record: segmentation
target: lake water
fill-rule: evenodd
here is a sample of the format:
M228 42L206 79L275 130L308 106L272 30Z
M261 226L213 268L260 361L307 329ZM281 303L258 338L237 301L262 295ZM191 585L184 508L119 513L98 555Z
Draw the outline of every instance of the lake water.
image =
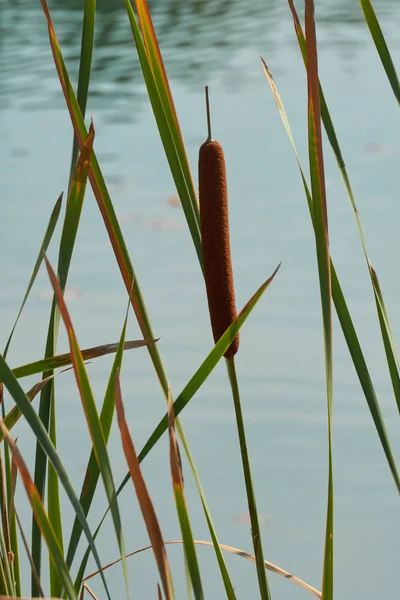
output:
M265 557L319 588L321 579L327 480L326 410L322 331L314 242L306 203L296 164L259 61L260 53L269 64L288 113L299 152L306 167L306 79L285 0L242 2L171 0L151 4L191 164L195 175L198 149L206 135L203 85L210 85L214 136L224 145L229 180L231 237L238 308L243 305L281 260L283 264L277 277L243 329L237 363L264 542ZM93 112L96 128L95 148L123 230L175 396L179 393L212 346L203 281L182 212L168 200L175 192L146 94L123 4L102 0L98 2L93 75L87 113ZM27 284L53 203L67 184L72 132L53 64L40 2L4 1L0 11L0 192L2 205L1 302L0 334L5 341ZM400 204L398 200L398 179L400 114L356 0L316 0L321 79L349 169L372 261L380 277L395 335L400 333L398 260ZM400 555L398 498L342 335L335 320L334 341L335 374L334 435L336 533L335 556L336 598L398 598L395 580ZM222 362L184 411L182 419L198 467L221 542L252 552L232 403ZM87 193L66 295L81 348L119 340L127 299L92 192ZM332 255L361 339L398 460L400 456L398 415L391 389L368 276L349 203L328 145L325 149ZM139 449L166 408L145 348L125 353L122 389L134 441ZM58 444L77 490L80 486L90 446L73 377L70 372L58 378ZM36 359L43 353L50 302L50 285L42 269L8 355L12 367ZM166 440L144 462L144 471L167 540L180 537L172 500ZM76 78L79 55L82 1L59 0L52 16L71 77ZM157 575L151 554L130 558L129 567L134 598L155 598ZM121 500L126 521L126 544L129 552L149 543L132 489L126 489ZM400 9L395 0L374 2L395 61L400 65ZM241 558L226 556L239 598L257 598L255 567ZM211 548L198 549L207 599L224 597ZM187 497L196 539L210 539L188 467L184 465ZM101 402L112 359L103 357L88 367L95 394ZM311 596L288 581L271 574L272 598L299 599ZM186 597L180 548L169 550L179 598ZM110 444L118 478L125 474L126 467L115 429ZM111 527L102 536L102 558L105 563L118 555ZM16 429L22 451L32 453L33 444L28 428L21 422ZM116 595L123 593L121 570L116 566L108 578ZM134 317L130 319L129 340L140 337ZM104 507L98 501L90 518L94 527ZM22 494L20 504L29 531L29 514ZM62 330L58 349L66 351L66 338ZM58 245L54 243L49 255L55 265ZM104 599L99 582L92 587Z

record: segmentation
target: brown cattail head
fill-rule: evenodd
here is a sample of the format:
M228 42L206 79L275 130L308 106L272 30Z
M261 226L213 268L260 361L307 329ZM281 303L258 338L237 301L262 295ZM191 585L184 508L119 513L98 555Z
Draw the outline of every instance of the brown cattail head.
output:
M224 155L222 147L218 142L209 139L200 147L199 156L199 182L200 220L205 281L212 329L215 343L217 342L236 317L236 308L232 268L230 248L227 181ZM239 335L237 334L224 356L232 359L239 347Z

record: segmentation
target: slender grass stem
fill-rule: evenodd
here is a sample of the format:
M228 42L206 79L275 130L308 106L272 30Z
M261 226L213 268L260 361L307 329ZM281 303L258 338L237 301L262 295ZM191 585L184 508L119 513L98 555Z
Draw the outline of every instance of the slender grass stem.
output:
M257 511L255 494L253 485L245 432L241 403L234 358L230 359L226 358L226 365L231 386L235 412L244 477L248 503L253 545L256 562L257 573L261 598L264 600L271 600L270 593L265 566L259 523Z
M4 590L6 596L10 596L10 592L8 586L7 580L5 575L3 562L5 562L5 560L3 556L0 560L0 579L1 585Z

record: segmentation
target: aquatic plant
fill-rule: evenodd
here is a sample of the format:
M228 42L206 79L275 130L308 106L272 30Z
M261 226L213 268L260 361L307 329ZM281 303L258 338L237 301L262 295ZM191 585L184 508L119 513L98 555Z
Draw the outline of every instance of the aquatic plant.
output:
M95 137L94 121L85 126L85 113L91 73L96 7L95 0L85 0L78 86L76 95L63 57L46 0L41 0L52 53L74 132L74 142L56 271L45 256L61 214L62 196L55 203L24 297L0 361L0 399L2 408L0 470L0 595L21 598L27 581L20 558L20 545L27 554L32 596L67 597L73 599L93 594L88 582L95 576L101 577L106 597L111 598L106 573L115 563L121 563L126 592L129 598L128 556L152 549L160 577L157 597L174 598L173 576L166 549L169 544L183 544L189 596L204 599L204 579L195 549L199 544L213 547L227 599L236 599L234 578L229 574L222 551L230 552L255 563L261 599L271 599L267 570L282 576L323 600L334 598L334 489L332 441L333 390L332 315L335 309L396 488L400 492L400 478L377 397L352 318L330 255L328 217L324 171L323 126L337 162L354 214L368 270L395 400L400 411L400 368L395 343L378 276L369 257L354 194L328 106L319 81L317 39L313 0L305 0L305 33L292 0L288 1L307 75L309 180L300 162L285 109L276 84L264 58L262 64L297 161L313 227L319 278L325 355L328 434L328 487L322 592L264 559L254 488L235 366L240 330L274 278L279 268L263 283L238 314L236 310L229 236L227 180L222 146L212 139L208 106L208 138L199 151L199 204L173 98L146 0L125 1L126 9L149 98L205 283L215 344L175 400L143 295L93 146ZM227 374L233 398L249 510L254 556L220 543L207 501L179 416L222 358L226 359ZM64 296L88 181L92 188L127 292L127 308L118 342L81 350ZM168 407L140 452L136 451L125 416L120 374L125 350L146 347ZM73 370L92 445L79 496L75 491L57 449L56 378L63 373L62 366ZM7 356L14 332L38 273L44 262L54 293L43 359L11 369ZM173 493L182 539L166 541L140 466L165 432L169 434L169 457ZM132 481L151 545L127 554L119 494ZM211 541L196 540L192 532L183 479L180 446L185 453L200 498ZM395 67L370 0L360 0L361 8L394 95L400 104L400 86ZM91 387L85 361L110 353L115 355L104 397L99 411ZM107 447L115 412L129 472L117 486ZM97 536L109 511L120 554L113 563L103 566ZM13 426L23 417L37 440L34 462L28 465L12 435ZM32 510L32 536L28 542L16 503L16 491L19 480L26 491ZM94 532L87 518L97 494L100 477L107 497L107 511ZM75 512L71 534L67 536L60 501L60 485ZM132 308L142 333L142 340L126 341L127 320ZM55 354L60 321L68 334L69 353ZM20 379L40 373L42 379L28 391L24 391ZM43 541L46 545L50 576L48 582L43 569ZM83 534L88 546L83 554L76 554ZM93 556L97 569L88 575L88 559ZM38 411L32 402L40 394ZM14 402L10 409L5 389Z

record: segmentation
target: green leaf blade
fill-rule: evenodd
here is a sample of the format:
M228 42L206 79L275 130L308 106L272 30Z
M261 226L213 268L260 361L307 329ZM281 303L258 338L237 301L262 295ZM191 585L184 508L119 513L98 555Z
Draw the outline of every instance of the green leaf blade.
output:
M389 50L372 4L370 0L359 0L364 14L364 16L374 42L393 92L399 104L400 104L400 84L396 70Z
M68 311L65 303L60 285L49 262L45 256L46 264L51 283L54 290L61 315L67 332L74 371L93 447L97 462L103 481L112 516L116 536L122 560L126 589L129 598L129 592L128 577L125 558L125 547L122 526L118 504L116 497L111 465L95 401L78 343Z

